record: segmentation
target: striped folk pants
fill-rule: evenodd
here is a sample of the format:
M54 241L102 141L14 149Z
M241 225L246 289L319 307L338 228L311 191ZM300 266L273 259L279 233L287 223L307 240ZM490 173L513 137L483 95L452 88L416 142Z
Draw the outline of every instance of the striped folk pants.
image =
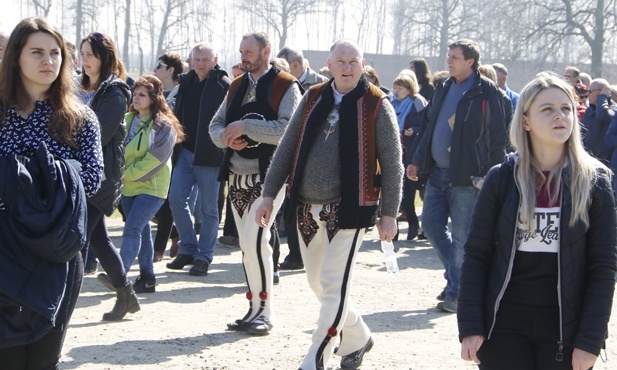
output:
M243 265L247 281L248 291L246 296L249 301L249 310L241 320L250 322L262 315L274 323L274 317L272 305L273 289L273 269L272 248L268 243L271 236L270 228L281 205L284 197L284 188L279 192L274 201L273 213L267 228L260 228L255 221L255 211L262 201L262 185L259 174L241 175L231 173L229 181L229 191L232 210L237 227L240 246L243 253Z
M297 224L300 247L309 284L321 304L317 327L312 336L312 343L300 367L304 370L325 369L338 339L339 343L337 355L344 356L362 348L370 338L370 330L349 298L356 257L364 235L364 229L339 229L337 223L338 203L324 204L307 204L299 203L297 210Z

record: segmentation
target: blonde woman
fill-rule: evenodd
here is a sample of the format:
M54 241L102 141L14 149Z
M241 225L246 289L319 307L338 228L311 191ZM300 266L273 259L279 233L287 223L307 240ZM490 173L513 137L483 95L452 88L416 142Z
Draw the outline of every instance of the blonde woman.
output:
M459 336L462 342L462 359L475 361L481 369L588 369L593 366L605 342L613 298L617 260L616 215L609 170L585 151L581 142L580 127L576 114L576 100L569 85L557 77L542 73L527 85L521 94L510 130L510 139L517 152L489 172L476 204L464 252L458 308Z

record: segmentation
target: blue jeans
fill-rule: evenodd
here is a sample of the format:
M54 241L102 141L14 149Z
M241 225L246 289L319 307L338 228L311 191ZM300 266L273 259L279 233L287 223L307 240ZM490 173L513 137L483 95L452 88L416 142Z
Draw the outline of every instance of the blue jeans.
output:
M212 263L219 223L218 208L218 199L219 183L217 179L219 167L193 166L194 154L182 147L173 171L169 199L170 206L179 236L180 254L187 254L193 256L195 260L201 260ZM197 185L199 206L194 208L200 210L201 222L200 237L198 242L193 220L189 198L192 188Z
M449 180L449 170L433 166L426 186L422 217L422 226L426 236L433 247L445 268L445 276L447 280L447 299L458 299L460 269L462 264L463 248L466 241L475 202L479 191L474 186L464 187L452 187ZM448 218L451 218L451 233L448 229Z
M153 244L151 233L150 221L164 202L164 199L148 195L143 194L132 197L122 196L121 198L122 206L126 216L123 238L120 254L125 270L128 271L137 255L140 269L140 274L154 277L153 262Z

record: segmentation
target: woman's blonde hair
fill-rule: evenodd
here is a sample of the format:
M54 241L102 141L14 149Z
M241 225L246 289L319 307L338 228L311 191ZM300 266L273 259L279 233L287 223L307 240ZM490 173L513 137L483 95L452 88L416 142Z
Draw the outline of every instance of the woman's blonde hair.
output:
M410 90L410 97L415 98L419 91L419 88L415 73L410 70L406 70L400 73L393 81L393 85L397 85L405 88Z
M528 83L521 93L510 128L510 139L519 156L519 161L517 169L514 175L521 195L520 204L520 217L532 231L537 192L545 184L549 192L550 203L554 203L559 198L562 185L562 172L565 166L569 166L569 176L563 178L565 185L570 189L572 208L572 213L569 223L570 227L580 220L589 228L589 219L588 208L591 201L591 189L598 176L597 169L605 166L585 151L580 133L581 127L576 114L576 100L569 85L559 77L544 72L537 75L535 79ZM562 157L557 166L551 170L547 178L543 173L540 165L534 156L530 135L523 127L523 121L537 95L542 91L551 88L556 88L566 94L571 104L573 125L572 133L565 143Z

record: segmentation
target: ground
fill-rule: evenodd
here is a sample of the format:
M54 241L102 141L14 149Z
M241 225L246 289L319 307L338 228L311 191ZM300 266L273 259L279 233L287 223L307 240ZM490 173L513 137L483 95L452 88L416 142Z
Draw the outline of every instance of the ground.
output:
M240 249L217 245L213 263L206 277L188 276L188 268L182 271L167 270L164 265L171 261L167 255L163 261L154 265L157 278L156 293L139 295L141 311L127 315L124 320L112 323L101 321L102 315L113 307L115 295L97 282L95 275L87 276L64 345L60 369L122 369L293 370L298 368L310 343L318 312L318 303L309 288L303 271L282 271L280 285L275 286L274 308L278 317L270 336L256 337L242 333L226 331L226 324L242 316L247 310ZM457 338L456 315L437 311L435 297L445 285L441 264L428 243L419 241L398 241L398 262L401 272L394 278L386 273L376 231L366 235L358 257L352 290L352 297L372 332L376 345L365 357L362 369L477 369L473 364L460 360L460 346ZM607 342L608 363L598 360L594 370L617 369L617 347L613 336ZM108 225L116 246L120 246L122 224L120 218L110 218ZM340 357L332 356L328 369L339 369ZM609 333L617 333L617 322L614 316L609 325ZM128 273L134 282L138 268L135 264ZM287 245L283 244L281 260L287 254Z

